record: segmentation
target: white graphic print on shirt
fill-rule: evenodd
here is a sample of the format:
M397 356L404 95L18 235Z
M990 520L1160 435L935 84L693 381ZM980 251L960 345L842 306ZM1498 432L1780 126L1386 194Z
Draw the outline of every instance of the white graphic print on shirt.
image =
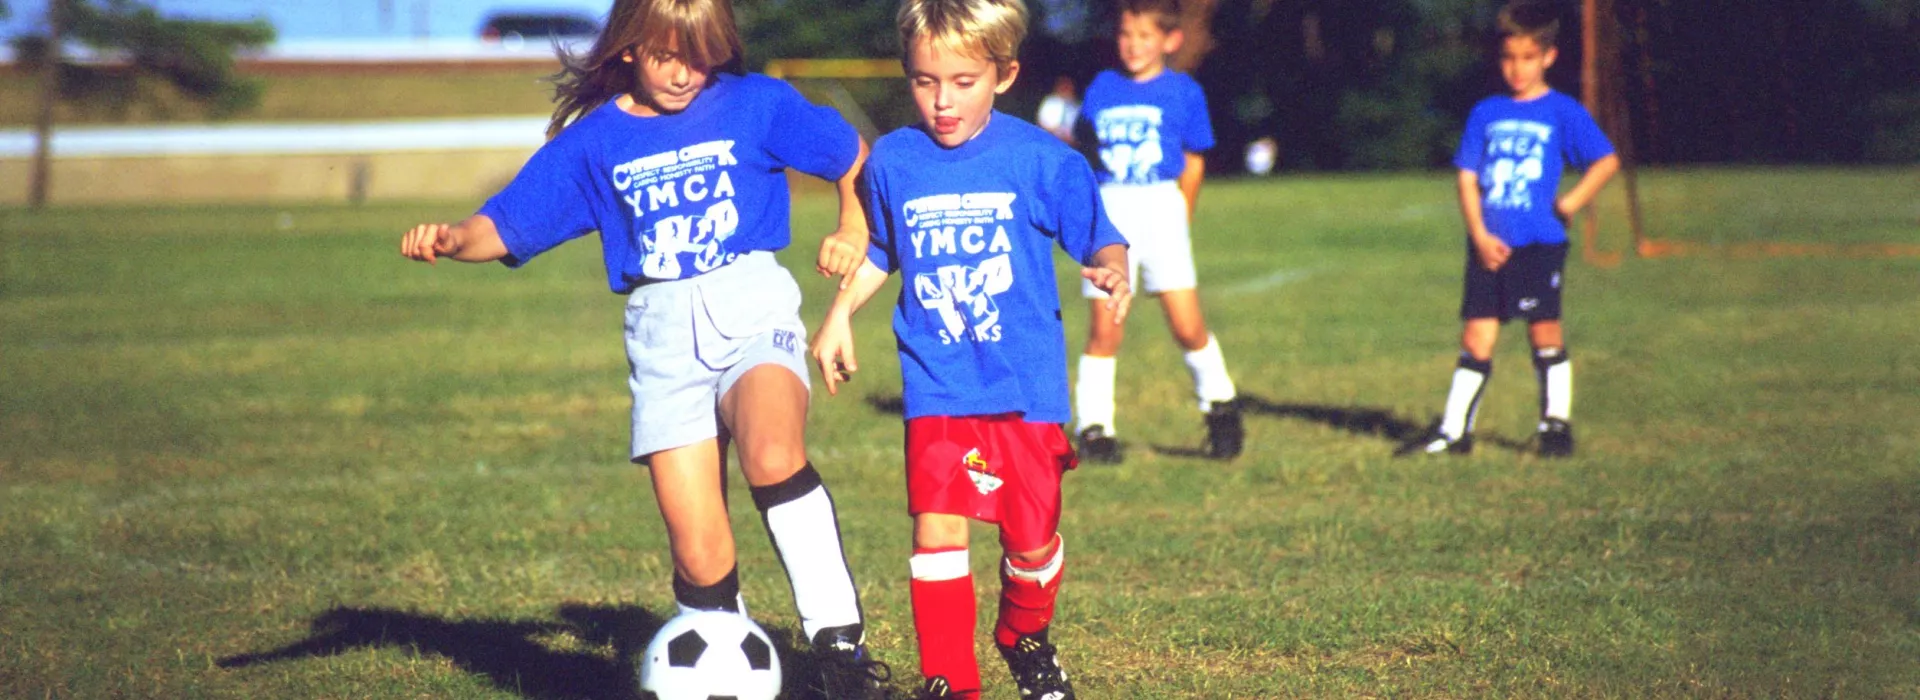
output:
M1487 162L1481 175L1488 179L1485 207L1507 210L1531 210L1533 206L1531 187L1544 174L1545 150L1552 136L1552 126L1532 121L1509 119L1494 122L1487 127Z
M906 202L902 207L915 261L941 255L959 261L935 267L932 272L916 272L910 283L919 305L940 315L943 327L939 334L943 345L964 341L997 342L1001 340L1000 312L992 297L1010 290L1014 282L1010 239L1003 222L1015 218L1011 205L1017 195L1010 193L971 193L927 196Z
M706 272L733 261L738 253L722 253L722 244L738 230L739 215L732 198L736 193L727 168L739 164L732 152L734 140L716 140L650 155L615 166L611 174L612 183L637 218L659 212L712 201L700 214L675 214L658 219L641 237L642 274L653 279L678 279L682 277L682 254L692 254L689 262L697 272Z
M1099 141L1103 146L1100 155L1103 164L1117 182L1129 184L1149 184L1160 180L1156 168L1165 158L1160 132L1163 119L1162 108L1151 105L1128 105L1101 109L1095 117L1095 126Z

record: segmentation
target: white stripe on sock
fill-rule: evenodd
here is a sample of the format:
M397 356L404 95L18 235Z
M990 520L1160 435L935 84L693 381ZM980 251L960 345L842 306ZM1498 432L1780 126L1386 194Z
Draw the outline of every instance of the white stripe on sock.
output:
M968 550L963 549L947 551L915 554L909 560L911 576L914 580L937 581L957 579L970 575L970 562Z
M1031 581L1043 586L1047 585L1058 575L1062 568L1064 556L1064 538L1056 533L1057 546L1054 553L1045 565L1037 569L1027 569L1016 566L1011 559L1004 558L1002 563L1003 569L1009 577Z

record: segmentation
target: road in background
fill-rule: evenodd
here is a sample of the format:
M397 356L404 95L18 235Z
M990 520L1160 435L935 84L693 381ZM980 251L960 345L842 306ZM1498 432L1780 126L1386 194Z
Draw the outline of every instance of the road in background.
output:
M612 3L606 0L304 0L143 0L166 17L225 20L268 19L283 41L338 40L456 39L478 37L485 18L494 12L562 12L602 19ZM35 31L43 25L48 0L10 0L11 18L0 22L0 38Z

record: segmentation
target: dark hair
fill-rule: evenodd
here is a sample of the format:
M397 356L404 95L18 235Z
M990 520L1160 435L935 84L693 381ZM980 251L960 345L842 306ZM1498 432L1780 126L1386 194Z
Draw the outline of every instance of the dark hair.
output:
M1549 2L1521 0L1504 6L1500 11L1497 18L1498 33L1502 41L1514 37L1525 37L1533 39L1542 49L1555 48L1560 25L1559 13Z
M620 60L631 51L635 62L643 60L646 49L662 49L677 37L684 59L696 67L743 74L743 50L730 0L616 0L599 37L584 55L575 55L563 48L556 50L563 67L554 77L556 106L547 131L550 139L570 123L615 97L638 90L634 69Z
M1121 13L1130 13L1140 16L1152 18L1161 31L1169 33L1179 28L1182 15L1182 8L1180 0L1119 0L1119 9Z

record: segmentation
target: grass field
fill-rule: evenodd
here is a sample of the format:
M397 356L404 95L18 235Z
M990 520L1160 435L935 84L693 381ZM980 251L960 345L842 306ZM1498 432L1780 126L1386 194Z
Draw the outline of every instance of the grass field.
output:
M1518 329L1510 330L1481 420L1482 450L1464 459L1392 460L1389 452L1439 410L1454 355L1461 251L1449 177L1423 175L1301 178L1208 185L1196 231L1207 308L1252 411L1248 454L1228 465L1192 458L1201 430L1177 351L1152 308L1143 306L1123 355L1121 431L1133 449L1124 466L1086 466L1067 478L1069 571L1055 636L1085 698L1458 697L1916 697L1920 680L1920 260L1631 260L1616 269L1571 266L1568 327L1578 379L1578 457L1548 462L1526 455L1536 391ZM618 298L604 292L592 243L568 245L526 269L405 263L394 251L404 225L468 212L468 202L353 208L146 208L0 212L0 686L12 698L631 698L622 649L641 643L672 607L665 539L643 473L624 463L626 400ZM883 304L861 315L863 373L841 397L816 396L809 450L834 488L876 650L904 679L914 674L898 417L882 410L900 387ZM1808 191L1789 176L1699 171L1649 176L1650 201L1687 202L1671 215L1699 237L1750 235L1760 207L1830 223L1815 207L1880 214L1840 235L1920 243L1911 187L1886 203L1876 171L1857 172L1863 187ZM794 660L791 598L745 493L734 493L746 596ZM784 257L797 270L828 219L827 201L798 203L799 244ZM827 300L828 282L802 275L811 323ZM985 652L990 698L1013 698L997 660ZM977 531L974 569L989 582L991 538ZM1086 311L1077 300L1064 307L1076 349Z

